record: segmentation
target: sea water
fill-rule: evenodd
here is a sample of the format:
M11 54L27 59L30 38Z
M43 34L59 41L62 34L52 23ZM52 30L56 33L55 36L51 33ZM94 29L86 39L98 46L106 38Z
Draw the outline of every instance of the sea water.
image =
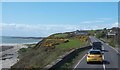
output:
M0 44L25 44L38 43L40 41L42 40L40 39L27 39L19 38L15 38L7 36L0 36Z

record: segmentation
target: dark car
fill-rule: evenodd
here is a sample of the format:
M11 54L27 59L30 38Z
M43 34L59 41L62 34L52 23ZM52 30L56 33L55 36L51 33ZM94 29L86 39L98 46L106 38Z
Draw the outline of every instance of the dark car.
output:
M92 49L97 50L102 50L102 43L100 42L93 42L92 45Z

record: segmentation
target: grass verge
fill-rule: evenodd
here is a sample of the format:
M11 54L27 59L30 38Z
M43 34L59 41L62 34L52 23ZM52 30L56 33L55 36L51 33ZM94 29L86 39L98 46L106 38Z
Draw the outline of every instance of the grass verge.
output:
M73 70L75 66L81 59L88 51L89 49L85 50L83 50L79 52L77 56L76 56L71 60L70 60L66 63L61 66L60 69L71 70Z

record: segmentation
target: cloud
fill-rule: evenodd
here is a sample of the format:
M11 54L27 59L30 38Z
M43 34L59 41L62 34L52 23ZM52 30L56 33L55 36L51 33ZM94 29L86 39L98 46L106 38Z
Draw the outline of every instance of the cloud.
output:
M46 24L17 24L13 23L7 24L9 23L3 23L2 26L3 35L13 35L11 36L15 35L13 36L18 35L16 36L21 35L34 36L32 35L36 36L40 35L41 36L47 36L54 33L58 33L72 31L76 30L80 28L78 25L71 25L67 24L65 25L59 24L61 25L57 24L59 25L55 24L48 24L50 25Z
M120 27L120 24L119 26L118 22L114 23L113 23L112 27Z
M12 29L22 29L20 30L24 29L22 30L27 29L25 30L33 29L31 30L35 29L36 30L37 29L44 30L57 29L63 29L61 28L67 29L71 29L69 30L73 29L77 29L73 27L75 26L76 27L75 25L67 25L69 24L65 25L61 25L51 24L47 25L49 24L34 24L36 25L32 24L18 24L12 23L10 24L2 24L3 29L9 29L7 28Z
M100 23L105 21L101 20L93 20L91 21L85 21L80 23Z
M0 30L2 30L2 23L0 23Z
M2 34L2 24L0 22L0 37Z
M97 19L86 21L80 22L83 23L89 24L90 22L90 24L93 23L100 23L108 21L108 20L112 20L112 18L97 18Z
M11 24L6 23L2 25L3 28L2 29L3 35L20 36L48 36L54 33L58 33L69 32L77 30L81 30L96 29L100 29L95 26L88 25L84 25L78 24L79 25L67 24L48 24L50 25L46 24L21 24L9 23Z
M88 30L93 29L91 30L106 28L110 28L114 26L118 26L118 23L117 22L113 24L112 23L104 24L97 24L97 23L93 25L91 24L79 24L75 25L71 24L48 24L50 25L46 24L23 24L11 23L7 24L9 23L4 23L1 25L0 26L0 33L1 31L3 35L7 35L10 36L8 35L13 36L48 36L52 34L57 33L69 32L77 30ZM95 22L99 22L101 21L97 21Z

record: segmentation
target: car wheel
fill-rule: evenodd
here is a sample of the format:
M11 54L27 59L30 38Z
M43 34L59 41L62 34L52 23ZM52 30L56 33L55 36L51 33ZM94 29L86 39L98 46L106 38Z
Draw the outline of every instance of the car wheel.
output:
M103 64L103 61L100 63Z
M87 64L90 64L90 62L87 62Z
M100 61L97 63L101 64L104 63Z

